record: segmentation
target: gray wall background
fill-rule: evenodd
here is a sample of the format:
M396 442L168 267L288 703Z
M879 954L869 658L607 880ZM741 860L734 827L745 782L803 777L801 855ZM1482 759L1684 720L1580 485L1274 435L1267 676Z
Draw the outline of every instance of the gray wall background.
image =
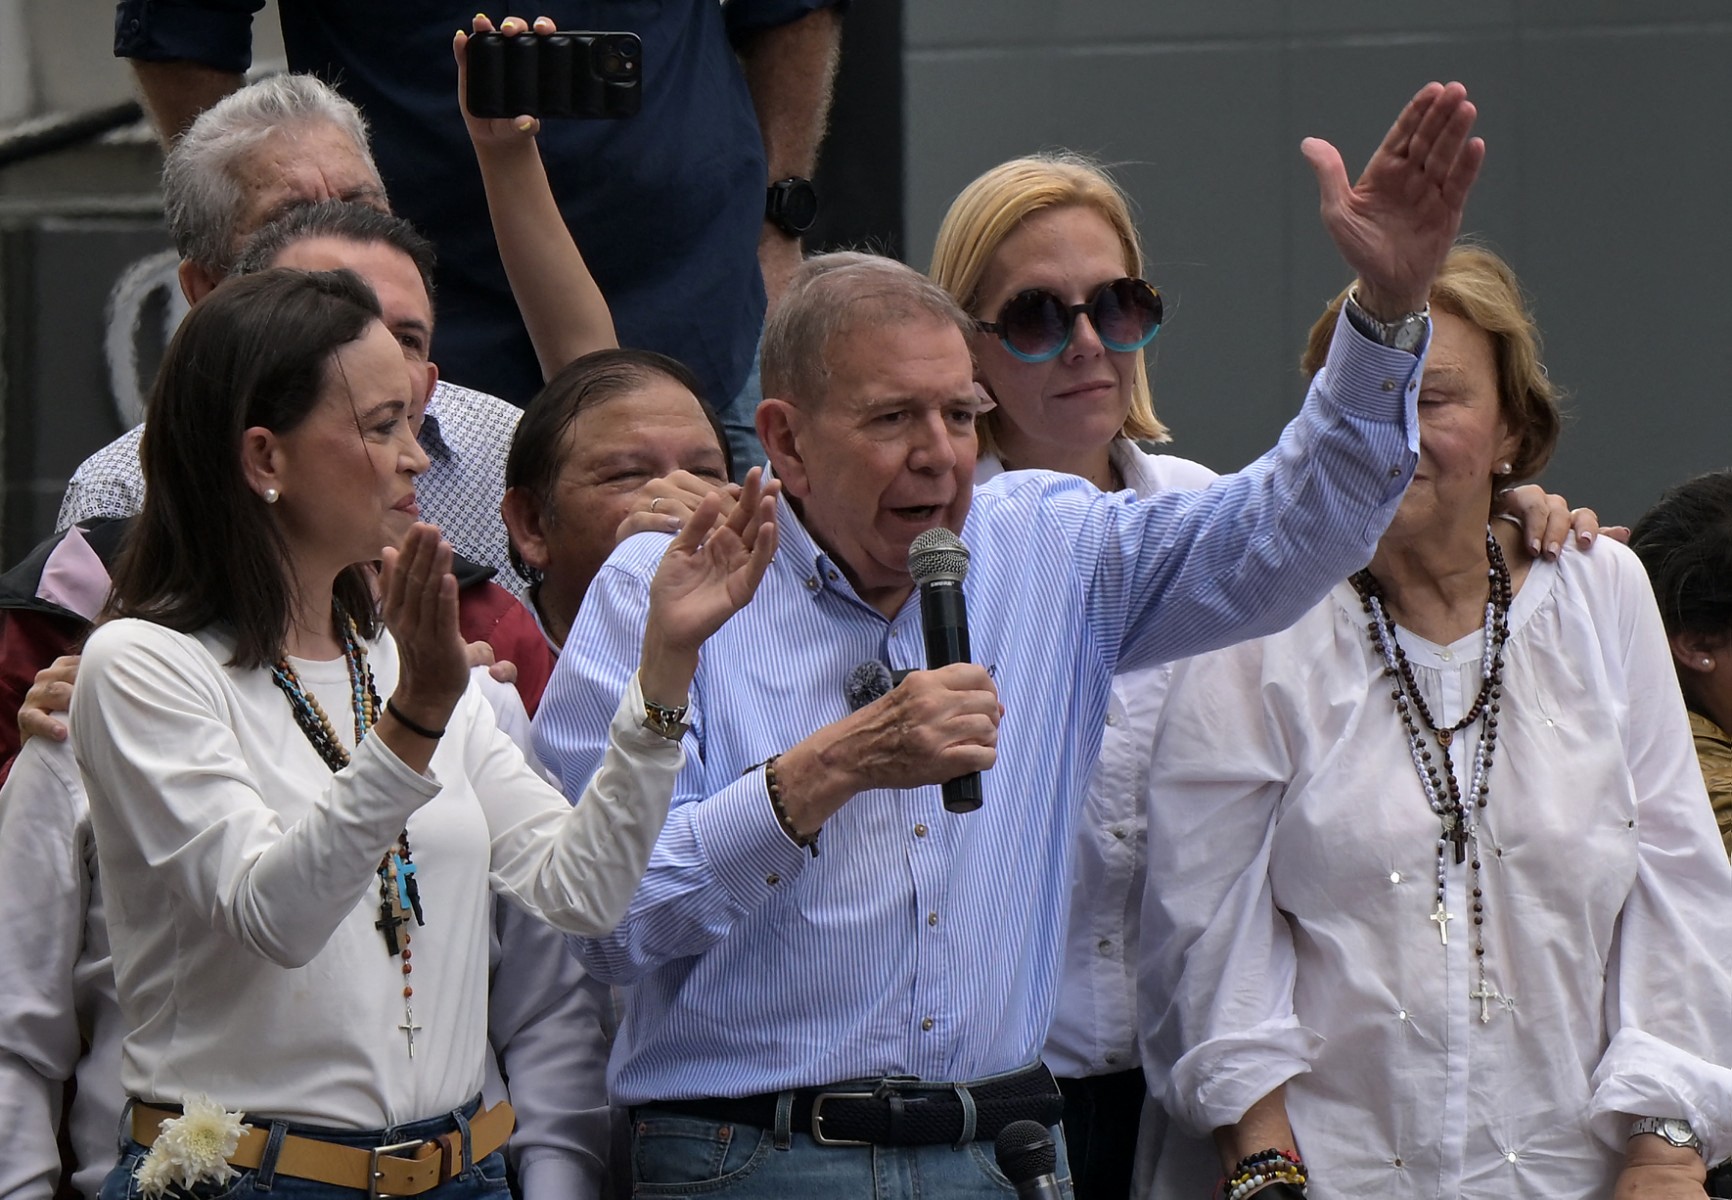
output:
M1567 389L1572 419L1544 483L1613 520L1631 521L1672 481L1732 463L1732 342L1726 298L1732 271L1732 6L1725 0L1491 0L1423 5L1367 0L913 0L905 6L906 253L923 268L948 201L980 171L1011 156L1064 145L1109 161L1137 203L1151 274L1171 302L1152 362L1157 409L1174 431L1173 451L1223 470L1240 466L1269 446L1303 396L1296 365L1307 328L1348 276L1317 218L1315 184L1297 146L1309 134L1335 142L1355 175L1406 100L1428 79L1461 79L1478 105L1489 154L1463 227L1511 259L1535 301L1552 377Z

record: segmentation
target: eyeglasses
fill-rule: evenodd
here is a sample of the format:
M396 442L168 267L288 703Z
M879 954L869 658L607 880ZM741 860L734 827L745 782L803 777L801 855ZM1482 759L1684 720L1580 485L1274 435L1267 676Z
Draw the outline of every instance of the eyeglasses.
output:
M1103 284L1086 303L1070 305L1048 289L1031 289L1015 295L1004 304L996 322L976 321L980 331L997 334L1005 348L1018 359L1031 363L1047 362L1062 353L1071 340L1077 314L1087 313L1102 344L1109 350L1124 352L1139 350L1157 335L1164 313L1160 295L1146 280L1123 278Z

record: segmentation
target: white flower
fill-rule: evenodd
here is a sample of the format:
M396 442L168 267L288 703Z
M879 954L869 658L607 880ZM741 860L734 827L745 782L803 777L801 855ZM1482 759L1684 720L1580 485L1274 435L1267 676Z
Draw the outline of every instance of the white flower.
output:
M189 1190L201 1182L224 1183L238 1174L227 1160L235 1152L245 1131L239 1112L229 1112L204 1094L184 1099L182 1116L161 1121L159 1136L135 1174L146 1200L156 1200L173 1185Z

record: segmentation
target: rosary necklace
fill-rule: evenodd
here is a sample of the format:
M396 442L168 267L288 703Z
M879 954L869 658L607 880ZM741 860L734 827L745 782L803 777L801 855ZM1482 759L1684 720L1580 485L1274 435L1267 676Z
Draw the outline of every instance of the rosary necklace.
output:
M380 899L378 927L384 938L389 956L401 959L405 1021L398 1027L406 1034L408 1057L413 1058L414 1034L423 1028L415 1023L412 1005L413 989L408 977L412 974L410 920L419 927L425 923L406 826L399 834L396 847L386 852L377 869ZM347 767L351 757L338 740L335 730L316 698L303 685L285 657L272 666L272 679L288 698L296 722L333 773ZM382 707L355 623L337 608L336 613L350 680L357 747L374 724Z
M1372 643L1382 659L1392 699L1405 730L1414 767L1429 806L1441 823L1436 845L1436 908L1426 919L1436 923L1441 942L1447 946L1447 923L1455 918L1446 908L1446 882L1449 852L1458 865L1468 860L1472 911L1472 935L1478 985L1469 997L1480 1002L1480 1022L1489 1023L1492 1002L1505 999L1489 982L1485 963L1483 882L1479 849L1480 822L1488 799L1487 781L1495 754L1503 667L1503 651L1508 638L1508 613L1512 596L1511 577L1499 545L1488 528L1486 536L1489 594L1485 607L1481 687L1473 704L1458 722L1440 728L1421 694L1406 655L1394 636L1394 627L1387 616L1382 588L1368 570L1359 571L1351 580L1361 597ZM1463 796L1454 768L1450 748L1457 734L1478 722L1480 726L1468 791ZM1441 772L1435 762L1427 736L1435 741L1442 758Z

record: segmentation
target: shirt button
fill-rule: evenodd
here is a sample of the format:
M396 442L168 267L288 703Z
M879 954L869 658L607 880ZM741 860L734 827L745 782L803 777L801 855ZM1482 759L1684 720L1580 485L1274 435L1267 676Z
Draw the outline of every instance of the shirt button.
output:
M924 838L928 832L928 827L922 823L917 823L913 828L914 835L918 838Z
M1518 1162L1518 1153L1512 1150L1505 1153L1506 1162L1507 1161L1512 1164Z
M1099 940L1097 947L1101 954L1106 955L1111 953L1113 946L1113 942L1109 939L1104 938Z
M826 576L830 582L836 582L839 577L837 572L833 569L826 572Z
M1407 389L1410 393L1416 391L1419 383L1415 380L1409 382Z
M1402 880L1402 876L1400 872L1396 871L1390 874L1389 878L1391 883L1399 884Z
M1111 831L1113 838L1120 840L1124 840L1127 836L1126 831L1121 827L1114 827Z
M1392 1160L1392 1166L1396 1168L1402 1168L1404 1165L1404 1160L1398 1156Z
M1399 1009L1397 1015L1398 1019L1404 1022L1410 1020L1406 1009Z
M810 590L815 591L819 586L819 580L814 576L805 579L805 586Z
M1110 727L1115 726L1119 723L1116 713L1109 712L1105 718L1106 725Z
M1115 1065L1121 1060L1121 1055L1116 1051L1109 1051L1104 1057L1104 1061L1109 1065Z
M772 873L767 875L765 880L767 885L772 886L776 886L780 881L780 874Z
M929 913L927 919L927 923L929 927L935 927L938 923L938 915L935 911Z
M921 1022L921 1029L924 1031L931 1031L934 1027L935 1023L932 1017L926 1017Z
M1395 390L1397 386L1396 381L1392 379L1385 379L1381 385L1383 391L1387 392L1391 392Z
M1397 478L1403 473L1399 466L1390 467L1388 474L1390 478Z
M1453 661L1453 655L1452 651L1446 649L1441 651L1439 656L1442 661L1447 662Z

